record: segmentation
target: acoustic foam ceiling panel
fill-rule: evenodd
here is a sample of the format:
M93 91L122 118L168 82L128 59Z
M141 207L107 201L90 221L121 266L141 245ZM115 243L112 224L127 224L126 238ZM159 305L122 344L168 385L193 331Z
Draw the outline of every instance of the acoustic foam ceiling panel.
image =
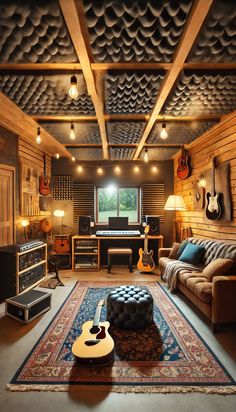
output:
M219 113L219 114L228 113L236 109L236 75L228 72L223 73L211 72L206 73L202 72L194 73L186 71L182 73L175 87L169 96L164 106L163 115L167 114L174 115L204 115L214 113L214 114Z
M14 0L0 0L0 63L12 62L13 63L21 63L70 62L78 62L78 60L72 42L59 6L58 1L46 0L35 1L33 0L24 1Z
M92 101L90 97L87 93L84 78L81 73L76 73L77 79L77 87L80 95L75 99L73 99L69 96L68 92L70 85L70 75L15 75L4 75L0 76L0 90L18 105L22 110L31 115L38 114L46 115L47 114L95 114Z
M201 29L194 45L187 59L190 62L236 62L236 4L235 0L229 0L225 1L221 0L215 0Z
M75 140L72 141L70 138L71 122L40 122L43 128L45 129L55 138L61 143L68 144L74 143L81 144L92 143L97 144L101 144L100 131L97 122L83 122L73 123L74 126Z
M140 140L142 136L145 124L145 122L135 121L114 121L106 123L108 139L109 143L114 144L126 144L138 143Z
M135 148L121 147L123 148L117 147L112 147L108 150L110 150L110 154L111 160L132 160L133 157L136 149Z
M149 113L152 109L156 100L157 95L161 85L161 82L164 78L164 73L155 71L156 72L149 71L145 72L141 71L108 71L105 80L105 90L106 112L110 114L123 113L121 114L134 113Z
M178 121L172 121L170 122L166 122L166 130L168 134L168 139L164 140L160 138L160 135L162 127L162 122L156 122L152 129L152 130L147 140L147 143L166 143L187 144L191 142L204 133L217 123L217 121L194 121L190 122Z
M102 149L98 148L75 148L69 147L67 148L71 155L72 156L73 156L77 159L75 160L87 161L102 160L103 158L103 154Z
M96 62L171 62L185 25L188 14L192 4L192 0L181 0L177 1L169 0L128 0L124 1L114 0L101 0L97 1L89 0L83 0L84 7L91 48Z
M150 161L155 161L170 160L180 149L180 147L176 146L178 147L164 147L148 148L148 157ZM143 160L145 152L145 148L141 151L140 158L141 159Z

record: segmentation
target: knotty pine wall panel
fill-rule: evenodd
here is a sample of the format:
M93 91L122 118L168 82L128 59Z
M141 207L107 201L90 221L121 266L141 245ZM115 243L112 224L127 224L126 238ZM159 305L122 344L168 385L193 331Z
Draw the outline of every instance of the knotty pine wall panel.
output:
M181 228L191 227L193 235L197 237L228 241L236 243L236 111L230 115L226 116L221 122L192 143L186 147L191 160L191 166L192 172L190 177L184 180L179 180L176 173L180 151L174 158L174 181L175 193L183 196L186 206L186 211L177 213L177 219L180 220ZM205 213L206 204L204 209L194 210L194 185L196 181L201 175L208 174L212 167L212 158L216 156L219 164L229 161L230 169L230 191L232 206L232 217L231 221L225 221L221 219L213 221L206 218Z

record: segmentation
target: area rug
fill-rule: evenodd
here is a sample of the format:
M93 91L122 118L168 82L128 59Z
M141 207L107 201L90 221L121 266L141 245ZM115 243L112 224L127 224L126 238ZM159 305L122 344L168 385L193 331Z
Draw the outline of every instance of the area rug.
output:
M126 331L111 327L110 331L115 343L115 356L114 363L108 366L92 366L88 367L76 366L71 351L72 344L80 334L82 324L88 320L93 319L98 301L106 297L109 291L122 283L112 282L78 282L56 315L31 351L9 384L7 389L15 391L47 391L102 390L120 392L173 393L202 392L206 393L227 394L236 393L236 383L207 345L176 306L168 294L160 284L155 282L135 282L135 285L145 287L152 294L154 301L154 324L142 331ZM106 307L102 306L101 321L106 320ZM124 284L133 284L128 282Z

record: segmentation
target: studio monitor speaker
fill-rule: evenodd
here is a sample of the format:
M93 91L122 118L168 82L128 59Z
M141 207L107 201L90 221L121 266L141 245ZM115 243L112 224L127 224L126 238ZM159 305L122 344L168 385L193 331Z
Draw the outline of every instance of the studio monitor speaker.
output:
M90 235L91 233L91 225L90 227L91 220L91 216L79 216L79 235Z
M149 224L149 235L154 236L159 235L160 233L160 217L155 215L146 215L146 222L148 226Z

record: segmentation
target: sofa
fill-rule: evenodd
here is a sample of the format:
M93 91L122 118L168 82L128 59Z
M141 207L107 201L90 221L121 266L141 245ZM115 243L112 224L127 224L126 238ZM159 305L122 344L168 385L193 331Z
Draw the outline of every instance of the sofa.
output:
M236 323L236 244L192 237L185 240L182 244L174 243L172 248L160 248L158 252L160 274L163 279L172 293L179 290L196 305L198 309L208 317L212 323L212 329L215 333L220 324L231 323ZM187 249L197 249L201 251L201 256L191 262L191 256L184 259L184 254Z

